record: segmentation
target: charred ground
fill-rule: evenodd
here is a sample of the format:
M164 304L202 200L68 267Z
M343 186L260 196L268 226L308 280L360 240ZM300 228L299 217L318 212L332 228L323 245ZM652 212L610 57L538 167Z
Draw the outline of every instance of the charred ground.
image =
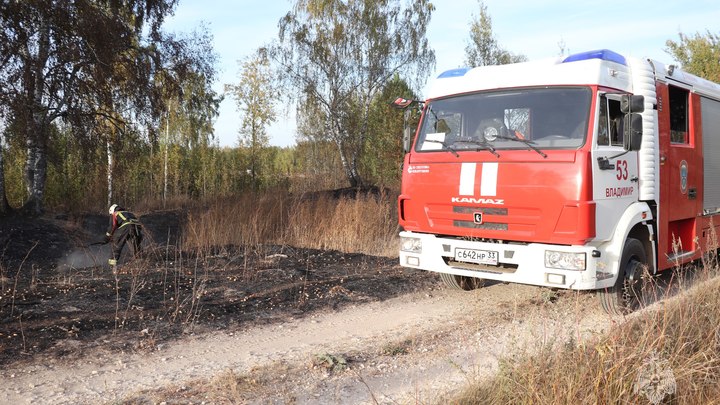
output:
M106 265L107 247L87 247L103 235L108 218L97 215L31 219L16 217L0 219L0 364L7 365L44 356L59 361L76 359L85 350L96 346L124 352L150 350L188 334L224 329L230 330L302 317L322 311L331 311L357 303L384 299L438 285L437 278L424 272L410 272L397 265L398 259L273 245L247 247L231 246L216 247L207 252L184 251L178 246L185 214L179 211L167 211L141 216L149 242L141 256L125 262L116 275ZM82 261L68 261L69 256L82 256Z

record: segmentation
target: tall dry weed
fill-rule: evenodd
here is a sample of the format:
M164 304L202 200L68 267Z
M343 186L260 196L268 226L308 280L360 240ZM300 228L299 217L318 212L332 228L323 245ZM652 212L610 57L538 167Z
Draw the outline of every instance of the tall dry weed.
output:
M220 199L210 202L204 207L190 212L183 247L191 249L207 249L228 246L257 246L272 244L321 249L332 249L347 252L358 252L376 255L397 255L397 223L394 197L388 194L364 193L348 197L338 197L330 193L317 193L298 195L283 193L264 193L260 194L247 194L239 197Z

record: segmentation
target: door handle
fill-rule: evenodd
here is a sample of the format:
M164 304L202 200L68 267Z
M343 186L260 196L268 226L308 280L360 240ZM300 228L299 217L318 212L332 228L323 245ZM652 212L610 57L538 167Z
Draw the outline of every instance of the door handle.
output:
M697 196L697 192L696 188L690 188L688 191L688 199L693 200L695 200Z
M598 157L597 160L599 165L599 169L602 170L613 170L615 169L615 165L610 163L609 159L606 157Z

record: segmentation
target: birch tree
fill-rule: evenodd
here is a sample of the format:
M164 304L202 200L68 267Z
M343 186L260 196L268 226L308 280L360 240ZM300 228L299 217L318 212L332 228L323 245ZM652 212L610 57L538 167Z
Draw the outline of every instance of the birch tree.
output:
M268 59L263 50L254 56L247 58L241 64L239 75L239 84L227 84L225 89L236 102L237 110L242 118L239 133L240 146L248 149L250 153L250 165L249 169L253 186L258 187L257 175L261 165L260 161L263 150L269 146L269 138L266 128L276 120L275 104L278 98L278 94Z
M99 141L122 142L122 137L108 140L99 129L97 122L116 126L120 131L129 123L155 128L168 94L179 93L180 84L187 73L194 70L202 70L210 84L214 72L204 55L188 52L188 41L164 34L160 29L164 19L175 7L177 0L93 0L75 1L53 0L5 0L0 3L0 38L0 100L10 112L7 120L13 124L13 135L25 143L27 155L24 174L28 197L24 210L32 214L42 213L47 169L47 149L52 126L59 119L65 121L78 137L97 136Z
M470 37L465 49L466 58L465 61L467 66L472 67L507 64L526 61L528 57L511 53L500 46L493 32L492 24L492 20L483 1L478 1L479 9L479 14L473 17L470 23Z
M387 81L397 73L411 80L411 85L420 86L434 68L435 57L425 35L434 7L428 0L407 1L403 6L399 0L298 0L292 10L280 20L278 42L270 48L270 55L279 68L284 84L299 106L298 119L308 112L314 115L305 122L314 122L316 127L313 132L334 143L350 186L355 187L364 185L358 168L359 159L367 138L368 120L372 101ZM307 110L302 106L311 106Z
M720 36L712 34L708 31L703 35L697 33L693 35L679 34L679 41L674 41L670 40L666 41L666 51L676 60L681 64L683 70L717 83L720 82Z
M0 131L0 216L6 215L8 213L10 208L7 199L7 195L5 191L5 184L4 177L5 179L4 164L4 137L3 132L5 131Z

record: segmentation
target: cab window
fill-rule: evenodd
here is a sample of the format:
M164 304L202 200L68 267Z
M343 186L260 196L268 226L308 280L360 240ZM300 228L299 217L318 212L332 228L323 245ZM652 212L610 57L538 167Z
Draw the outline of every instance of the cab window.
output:
M620 95L612 94L603 94L600 98L597 146L623 146L624 134L624 115L621 111L620 106Z
M670 123L670 129L671 143L676 144L689 144L688 127L688 103L689 91L675 86L669 86Z

